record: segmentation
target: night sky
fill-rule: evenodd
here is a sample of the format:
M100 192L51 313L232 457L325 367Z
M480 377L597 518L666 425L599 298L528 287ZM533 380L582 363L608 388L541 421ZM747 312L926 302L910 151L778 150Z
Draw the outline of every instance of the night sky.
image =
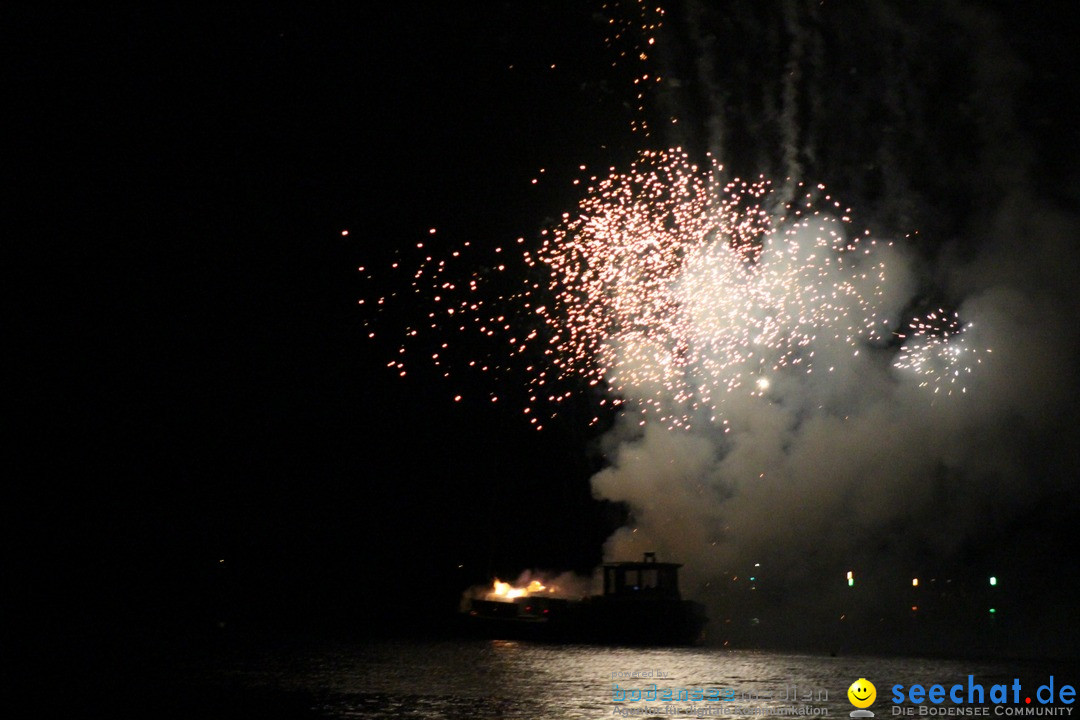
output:
M40 350L31 381L18 383L20 438L29 443L18 550L75 576L34 568L36 599L135 624L244 622L246 618L303 623L326 617L364 627L363 609L454 610L461 589L497 570L514 573L526 564L590 570L621 513L591 502L587 480L597 461L584 450L593 435L570 425L541 438L511 416L482 406L462 407L430 377L398 382L360 325L358 265L366 246L402 246L431 225L488 240L540 225L546 214L523 179L552 148L575 157L595 139L567 104L606 110L573 73L542 72L551 62L602 63L602 40L588 12L564 7L463 12L406 6L366 10L344 6L313 11L298 8L27 16L18 82L46 112L21 144L34 164L15 190L44 203L16 248L20 271L36 283L14 320ZM429 585L440 599L386 595L382 590L413 583ZM78 597L58 590L74 582Z
M26 284L8 308L14 351L29 363L10 379L14 500L8 546L31 608L63 619L62 642L85 648L106 635L142 642L310 631L351 636L437 632L465 587L530 567L588 572L602 560L604 541L629 517L626 505L594 499L589 479L605 465L602 438L614 415L588 428L597 393L583 386L574 407L539 434L511 404L491 404L481 380L466 380L466 402L430 368L418 366L403 380L385 366L398 347L394 339L369 340L357 299L394 288L364 283L356 267L379 264L438 229L438 238L488 247L538 233L579 199L568 181L578 163L626 166L640 147L677 143L707 150L710 102L690 78L704 43L684 14L700 3L669 8L672 54L663 60L685 79L681 91L650 100L651 118L683 106L684 127L648 140L631 131L630 68L612 65L602 11L588 2L537 2L468 7L255 4L132 11L6 9L8 78L18 130L8 136L18 171L6 204L27 217L6 243L9 269ZM1061 220L1060 275L1075 267L1078 129L1066 109L1080 99L1074 43L1077 21L1053 4L1012 9L1010 4L953 4L950 22L913 19L914 11L826 16L821 115L804 95L803 116L837 120L806 124L820 153L802 157L802 166L859 203L870 226L898 234L921 229L913 245L924 270L911 309L951 301L945 259L979 254L976 229L994 225L995 184L978 178L992 164L981 111L993 81L972 79L962 61L993 55L962 33L987 21L1014 52L1017 111L1004 120L1035 168L1026 189ZM1002 545L1038 590L1060 587L1059 608L1076 610L1077 566L1063 545L1076 535L1076 387L1065 385L1051 412L1065 419L1025 453L1024 466L1047 478L1023 513L989 515L984 532L950 546L954 558L980 563ZM736 2L709 11L728 54L716 52L712 76L727 80L727 147L737 172L775 172L783 155L753 142L772 137L751 88L783 76L785 37L765 11ZM926 107L920 128L894 122L897 100L878 82L890 69L883 56L936 47L904 64ZM909 133L903 188L870 151ZM877 28L918 27L907 45L867 40ZM1059 346L1066 378L1075 372L1074 336ZM551 183L530 185L539 167L550 167ZM1077 305L1075 289L1061 289L1062 308ZM827 73L849 61L854 69L836 81Z

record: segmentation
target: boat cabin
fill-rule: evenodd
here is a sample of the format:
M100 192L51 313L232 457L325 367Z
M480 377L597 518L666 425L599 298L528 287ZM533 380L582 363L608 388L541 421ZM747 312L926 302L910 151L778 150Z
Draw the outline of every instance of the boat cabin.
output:
M662 598L680 599L678 584L678 569L682 564L657 562L655 552L646 552L641 562L612 562L604 565L604 596L640 597L644 596Z

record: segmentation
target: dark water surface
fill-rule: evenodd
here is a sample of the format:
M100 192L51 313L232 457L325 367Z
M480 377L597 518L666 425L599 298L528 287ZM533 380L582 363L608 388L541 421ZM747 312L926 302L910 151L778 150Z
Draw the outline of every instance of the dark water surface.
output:
M702 648L626 648L579 645L550 645L504 641L390 641L336 645L313 643L269 650L224 652L212 659L178 661L167 681L185 689L183 704L197 714L216 717L439 718L595 718L620 716L614 711L628 709L671 717L713 717L722 712L729 717L785 713L784 708L802 708L812 716L846 718L853 709L847 698L847 686L860 677L876 683L878 697L872 708L878 718L896 717L890 695L894 684L967 684L969 674L988 691L995 682L1011 686L1014 676L1022 682L1020 705L1054 674L1057 686L1076 683L1075 664L864 657L838 657ZM647 688L654 682L661 688L714 688L735 698L726 702L614 702L614 684L620 689ZM991 704L987 717L1004 717ZM645 677L618 674L646 673Z

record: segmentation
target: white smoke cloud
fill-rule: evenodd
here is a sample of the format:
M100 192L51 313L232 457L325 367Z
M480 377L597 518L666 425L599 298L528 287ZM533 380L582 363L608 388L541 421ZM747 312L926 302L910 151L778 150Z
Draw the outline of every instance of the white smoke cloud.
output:
M938 32L941 24L955 27L974 72L962 99L986 114L970 121L995 140L969 168L956 168L957 191L977 206L958 223L964 235L944 247L878 247L891 273L877 304L890 329L899 328L930 285L950 299L968 327L962 339L971 348L990 350L965 383L966 391L949 397L926 392L912 371L895 369L896 344L867 342L856 357L846 344L816 339L815 373L781 372L770 378L764 397L735 394L723 406L730 432L706 423L688 431L635 420L618 425L606 441L608 465L591 480L595 497L627 504L632 521L608 539L606 559L630 559L655 549L663 559L684 562L687 593L712 605L714 619L731 609L731 578L756 572L775 588L822 597L841 585L845 569L900 574L956 559L972 539L983 537L1063 486L1073 493L1076 381L1077 311L1075 243L1080 222L1037 198L1024 180L1033 162L1012 111L1023 64L1009 53L993 17L954 2L938 17L922 21L884 8L861 21L913 51L922 30ZM926 113L960 113L958 107L903 104L919 80L915 71L932 64L926 57L904 58L882 51L882 65L874 79L882 84L881 127L867 128L869 153L895 196L874 199L883 219L907 216L913 206L932 212L918 191L920 178L909 156L936 153ZM780 20L794 43L784 76L754 81L770 84L784 107L777 136L793 144L800 135L796 109L806 37L814 48L812 74L818 83L830 72L847 77L857 69L824 66L817 35L795 25L802 16L788 5ZM731 83L748 80L734 73L726 82L710 74L704 88L736 93ZM797 177L804 171L794 145L784 147L785 166ZM815 97L808 126L828 122L817 114L852 110L825 106ZM898 123L909 123L911 133L889 139ZM714 137L709 146L726 148L732 141ZM694 315L696 323L711 322L706 309ZM719 120L705 125L713 133L729 124ZM652 397L658 387L637 388ZM904 146L914 139L929 147ZM810 148L827 156L829 147Z

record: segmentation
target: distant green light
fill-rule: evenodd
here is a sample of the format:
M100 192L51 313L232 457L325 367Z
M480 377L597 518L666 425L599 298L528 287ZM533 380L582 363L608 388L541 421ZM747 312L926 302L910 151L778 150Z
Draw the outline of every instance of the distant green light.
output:
M996 609L994 608L990 608L989 610L990 614L996 614Z
M854 579L852 578L848 578L848 585L849 587L853 587L854 585Z
M991 576L989 579L989 583L992 587L997 585L997 580L996 576Z
M750 581L754 581L757 579L754 577L750 577Z

